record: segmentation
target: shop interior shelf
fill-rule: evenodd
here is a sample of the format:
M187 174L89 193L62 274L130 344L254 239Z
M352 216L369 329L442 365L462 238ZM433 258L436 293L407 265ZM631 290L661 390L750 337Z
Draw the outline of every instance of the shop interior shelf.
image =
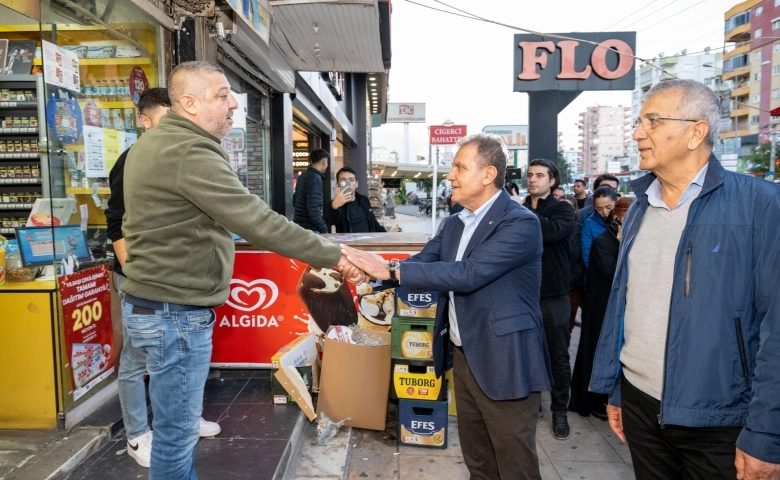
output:
M79 66L88 66L107 65L111 66L118 65L132 66L139 65L148 65L152 62L149 58L143 57L136 57L132 58L98 58L94 59L82 58L79 59Z
M0 203L0 210L30 210L33 208L33 204L27 203Z
M66 194L76 194L76 195L80 194L89 195L93 194L93 188L70 188L66 188ZM110 195L110 188L98 188L97 193L100 195Z
M5 109L33 108L37 108L38 102L18 102L14 101L12 102L8 101L0 102L0 110Z
M15 235L15 229L11 228L0 228L0 234L7 235Z
M24 134L38 134L38 128L32 127L21 127L19 128L0 128L0 134L11 134L15 135Z
M36 160L40 158L40 154L36 153L0 153L0 160Z
M17 178L11 179L5 178L7 179L0 179L0 186L5 185L41 185L41 178Z

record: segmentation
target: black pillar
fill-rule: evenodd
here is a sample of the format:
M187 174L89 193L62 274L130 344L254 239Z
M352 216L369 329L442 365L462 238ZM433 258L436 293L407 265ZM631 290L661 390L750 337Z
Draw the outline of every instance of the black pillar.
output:
M177 33L177 55L176 62L177 64L196 60L196 47L195 20L190 17L186 17L181 24L181 28Z
M272 209L278 213L292 220L294 211L292 201L293 187L292 183L293 175L293 153L292 132L293 118L292 101L289 94L274 94L271 99L271 157Z
M352 119L352 123L355 129L355 135L354 142L351 146L345 145L345 148L353 148L351 155L351 166L357 172L358 190L361 194L368 195L367 174L368 164L367 151L368 138L367 123L367 74L363 73L359 74L353 74L353 91L354 97L352 103L354 107L354 114Z
M318 137L312 134L309 134L310 142L314 141L310 139L316 139L317 143L317 148L321 148L327 151L329 155L328 165L325 172L323 172L324 177L323 182L323 207L332 201L332 189L331 180L335 174L333 170L333 146L330 140L330 134L322 134Z
M557 158L558 130L558 114L576 98L581 93L577 91L535 91L529 93L529 142L528 157L529 161L538 158L544 158L555 162ZM521 166L525 171L528 166Z

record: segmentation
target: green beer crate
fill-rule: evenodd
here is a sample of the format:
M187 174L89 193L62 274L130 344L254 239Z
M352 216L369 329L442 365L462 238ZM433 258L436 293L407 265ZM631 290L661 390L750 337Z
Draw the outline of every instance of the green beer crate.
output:
M433 354L434 319L412 318L399 318L395 317L392 319L391 338L391 354L393 359L426 360L433 360Z

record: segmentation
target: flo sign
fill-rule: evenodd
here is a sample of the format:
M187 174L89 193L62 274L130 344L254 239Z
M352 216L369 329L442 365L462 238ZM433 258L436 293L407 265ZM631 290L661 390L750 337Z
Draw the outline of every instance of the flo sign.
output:
M515 73L514 84L514 92L525 92L556 90L577 91L596 90L632 90L635 85L635 61L633 57L635 50L636 36L635 32L604 32L600 33L568 33L559 35L580 40L564 40L536 35L521 34L515 35L514 66Z
M557 33L554 37L529 34L518 34L514 36L513 54L514 66L514 92L528 92L529 98L528 159L544 158L553 160L557 157L558 137L557 115L583 91L604 90L633 90L635 86L635 61L633 57L636 47L636 32L609 32L587 33ZM595 175L607 172L588 172ZM526 168L525 164L516 166Z

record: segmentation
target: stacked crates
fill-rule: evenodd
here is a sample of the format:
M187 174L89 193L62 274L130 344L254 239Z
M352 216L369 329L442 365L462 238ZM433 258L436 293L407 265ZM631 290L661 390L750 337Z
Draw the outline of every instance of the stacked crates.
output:
M434 325L438 300L438 292L410 289L398 287L396 291L395 315L392 320L391 338L392 366L392 375L391 398L398 399L398 444L413 446L422 446L434 448L446 448L448 411L447 392L444 377L437 378L434 371L433 352Z

